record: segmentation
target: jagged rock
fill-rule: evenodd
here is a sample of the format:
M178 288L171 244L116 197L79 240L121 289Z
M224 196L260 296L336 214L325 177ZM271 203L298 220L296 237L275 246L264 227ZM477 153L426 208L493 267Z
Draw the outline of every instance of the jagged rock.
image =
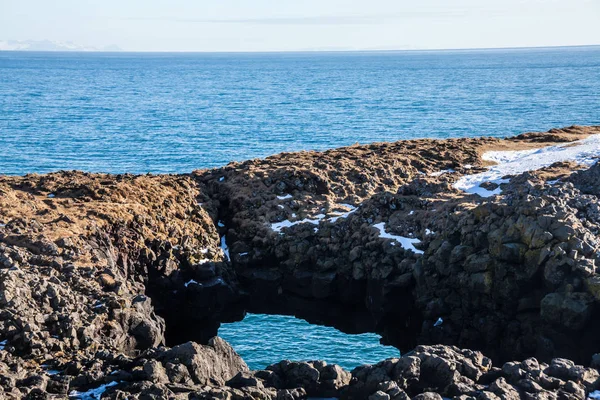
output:
M443 397L434 392L425 392L418 395L412 398L415 400L441 400L442 398Z
M215 337L209 341L208 346L203 346L193 342L188 342L184 344L176 346L160 355L159 358L163 363L176 362L180 363L186 366L194 382L198 384L210 384L223 385L230 379L242 371L247 371L248 367L231 346L219 337Z
M598 127L572 127L543 134L531 133L507 140L493 138L407 141L351 147L319 153L286 154L178 176L107 175L72 172L0 178L0 398L59 398L72 391L104 390L107 398L163 398L300 399L308 395L351 399L384 398L583 398L600 387L597 356L589 368L580 365L598 351L600 288L598 272L600 240L600 164L585 169L568 162L521 174L500 185L503 194L488 199L462 193L452 186L461 175L485 170L480 154L492 148L520 148L567 141L600 131ZM306 315L351 332L378 332L401 350L413 350L408 355L349 371L323 362L280 362L263 371L250 371L229 345L214 336L221 320L241 318L250 308ZM442 343L477 348L498 362L519 359L496 368L479 352L446 345L415 346L419 343ZM274 222L311 220L274 230ZM226 257L221 241L229 245L230 257Z
M586 293L550 293L543 298L541 304L541 317L548 322L575 330L580 330L587 324L592 314L593 304L593 299Z
M201 187L219 204L228 204L222 215L227 221L227 237L248 256L233 259L234 268L246 283L252 298L263 310L267 304L280 302L281 298L297 296L352 307L358 315L370 314L361 329L367 331L378 330L386 340L406 352L419 343L452 343L479 348L503 362L512 357L538 356L548 360L559 354L590 356L593 333L586 336L584 352L562 339L564 328L578 332L589 330L590 316L599 300L600 285L595 285L598 243L598 192L593 183L599 176L600 168L590 168L574 173L575 165L563 162L543 170L527 172L502 185L502 196L486 198L460 195L451 185L463 173L474 173L460 167L468 162L477 171L484 167L477 153L495 146L537 146L581 138L587 134L598 132L598 128L569 127L554 133L522 135L507 142L475 139L433 142L401 142L388 145L360 146L321 153L292 154L234 164L223 168L195 173ZM322 320L343 329L356 318L344 313L322 313L319 307L301 310L309 317ZM415 249L424 251L423 255L406 250L392 240L380 238L374 225L383 222L387 233L421 240ZM321 214L325 217L315 223L298 224L275 233L271 223L309 219ZM342 217L334 216L345 203L359 208ZM557 175L563 179L551 185L545 183ZM390 174L390 166L403 166ZM268 286L262 277L269 271ZM438 174L449 167L455 172Z
M338 392L350 382L351 374L336 365L330 365L322 361L302 362L293 362L285 360L269 366L265 372L259 371L257 375L265 380L265 385L274 387L278 389L304 388L309 395L317 395L327 397L335 396ZM267 373L272 371L273 375Z
M387 393L378 390L378 391L368 397L368 400L389 400L390 398L390 397Z

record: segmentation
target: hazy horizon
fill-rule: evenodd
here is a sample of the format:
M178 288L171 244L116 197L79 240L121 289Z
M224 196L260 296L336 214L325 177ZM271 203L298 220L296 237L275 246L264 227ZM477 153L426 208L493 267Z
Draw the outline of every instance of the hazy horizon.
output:
M600 46L600 30L596 21L600 15L600 2L589 0L491 0L484 4L475 0L459 0L449 4L441 0L425 0L418 3L388 0L373 0L367 4L356 0L309 0L299 3L278 2L271 0L257 0L251 3L240 0L194 2L189 0L174 0L167 5L157 0L124 2L107 0L100 4L89 4L72 0L58 0L51 3L38 0L28 0L20 2L5 1L0 4L0 44L10 41L61 42L71 49L93 50L110 48L130 52L254 52L452 50L549 47Z
M2 40L0 40L0 52L37 52L92 53L129 53L152 54L266 54L289 53L373 53L416 52L465 52L513 50L530 50L582 48L593 48L600 47L600 44L578 45L535 46L509 47L486 47L464 48L446 48L440 49L436 48L426 49L357 49L353 50L335 49L307 49L289 50L233 51L220 51L216 50L210 51L194 51L156 50L152 51L140 50L124 50L115 45L109 45L104 48L86 48L75 43L71 42L66 42L76 46L81 47L81 49L55 49L49 50L27 49L6 50L1 47Z

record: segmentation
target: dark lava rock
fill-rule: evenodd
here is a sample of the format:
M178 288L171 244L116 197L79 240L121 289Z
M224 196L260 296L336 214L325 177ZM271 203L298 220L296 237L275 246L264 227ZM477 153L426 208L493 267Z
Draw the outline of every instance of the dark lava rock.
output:
M284 154L185 175L145 176L92 174L74 171L0 178L0 398L63 398L70 393L102 393L103 398L244 399L301 399L310 396L350 399L470 398L551 398L582 399L600 388L598 351L600 291L600 185L600 166L584 167L566 162L515 176L500 186L501 195L484 198L463 193L452 186L461 176L486 170L480 154L491 149L521 149L574 140L600 131L600 127L571 127L544 133L530 133L506 140L489 138L405 141L349 147L330 151ZM262 371L251 371L227 343L214 337L221 321L240 320L247 311L291 314L335 326L347 332L377 332L406 355L348 371L321 361L276 363Z

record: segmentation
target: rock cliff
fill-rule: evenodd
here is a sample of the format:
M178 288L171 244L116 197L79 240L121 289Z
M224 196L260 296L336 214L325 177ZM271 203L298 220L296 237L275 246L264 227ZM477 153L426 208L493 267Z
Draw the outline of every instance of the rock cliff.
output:
M583 398L600 388L598 377L600 278L596 267L600 261L600 163L566 160L481 185L490 197L458 190L459 179L486 171L493 164L482 155L491 151L519 151L572 142L600 132L600 127L572 127L502 139L489 138L405 141L348 147L324 152L289 153L184 175L144 176L68 172L0 178L0 387L5 398L44 398L93 395L111 398L303 398L307 396L339 397L344 399L459 398ZM279 362L262 371L251 371L227 343L215 336L220 322L240 320L246 311L291 314L349 332L378 332L405 355L348 372L323 362Z

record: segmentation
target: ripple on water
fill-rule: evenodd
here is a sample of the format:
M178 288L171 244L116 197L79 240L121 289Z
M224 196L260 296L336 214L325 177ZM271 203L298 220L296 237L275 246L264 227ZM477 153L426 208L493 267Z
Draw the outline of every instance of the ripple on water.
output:
M600 103L600 47L580 48L424 52L252 54L129 54L0 52L0 173L9 174L39 173L64 169L113 172L154 173L190 172L194 169L221 166L230 162L287 151L330 148L346 145L403 139L478 136L503 136L573 124L597 124Z
M219 330L219 335L231 344L247 363L251 369L262 369L276 362L286 359L296 361L323 360L337 364L350 371L358 365L374 363L390 357L399 357L399 352L395 347L385 346L379 343L380 336L372 333L349 335L330 327L311 324L304 320L289 316L256 314L248 314L244 320L239 322L223 324Z

